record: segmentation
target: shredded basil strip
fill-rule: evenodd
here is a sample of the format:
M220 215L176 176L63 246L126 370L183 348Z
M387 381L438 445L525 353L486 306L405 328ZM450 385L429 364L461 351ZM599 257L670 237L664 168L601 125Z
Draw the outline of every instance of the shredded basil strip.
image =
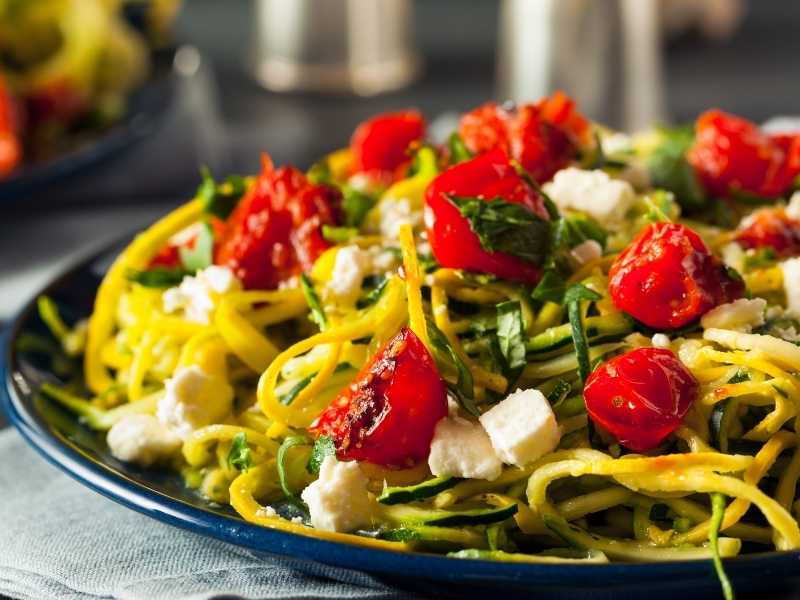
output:
M192 273L182 268L155 267L147 270L139 271L131 269L126 274L127 280L149 288L167 288L176 286L180 284L184 277Z
M472 153L468 150L461 136L456 131L450 135L448 142L448 146L450 157L450 165L454 165L469 160L473 157Z
M707 203L706 195L695 171L686 159L686 153L694 141L694 128L690 125L671 129L660 129L661 142L648 159L647 166L653 187L663 188L674 193L679 204L688 211L703 209Z
M383 277L378 285L368 292L364 297L357 302L357 308L364 308L373 304L381 297L390 279L389 277Z
M573 284L565 293L564 301L567 307L568 315L572 331L572 336L578 362L578 372L581 382L585 384L585 382L591 372L588 344L581 316L580 303L583 300L595 301L600 299L601 295L581 284Z
M334 244L339 244L348 242L349 240L358 235L358 229L355 227L339 227L327 225L322 225L322 235L325 240Z
M550 251L551 223L537 215L525 206L517 203L509 202L499 197L490 200L450 195L448 199L468 221L472 230L478 237L483 248L490 252L502 252L538 265L543 265Z
M321 305L320 299L316 292L310 279L305 274L301 274L300 278L301 284L301 288L311 313L310 318L314 322L319 326L320 330L324 330L328 324L327 318Z
M244 177L237 175L232 175L220 184L216 183L208 167L203 166L200 171L201 175L201 183L197 189L196 196L200 201L204 212L208 213L223 219L228 217L246 190L247 182Z
M238 432L232 439L231 447L227 459L228 465L240 471L246 471L253 466L252 452L247 441L245 432Z
M474 401L474 382L470 370L453 348L445 335L435 324L432 320L428 319L427 324L428 335L433 346L435 356L439 362L444 362L455 367L458 377L455 386L449 386L462 408L472 415L477 417L481 415Z
M212 264L212 259L214 240L213 231L209 223L204 222L200 228L192 248L182 246L179 250L180 259L183 266L187 271L194 272L204 269Z
M311 374L301 379L285 394L279 397L279 402L284 405L290 405L301 391L311 382L316 374Z
M526 363L526 351L524 325L520 301L508 301L496 305L497 317L497 337L500 351L503 357L507 370L511 373L517 373Z
M289 450L294 447L307 445L311 444L305 436L291 436L284 439L277 451L276 456L276 467L279 481L282 491L288 500L298 502L299 500L289 487L285 463Z
M547 397L547 399L551 406L557 405L565 399L572 389L572 385L567 381L563 379L559 379L553 389Z
M313 446L311 455L308 460L307 467L308 472L314 474L319 474L321 465L327 456L335 456L336 452L335 444L333 438L327 435L323 435L316 439Z
M543 274L542 278L532 292L532 298L542 301L547 301L562 304L567 287L567 280L554 269L548 269Z
M345 217L345 225L349 227L358 227L374 204L373 198L349 186L342 186L341 190L343 195L342 203L342 207Z
M725 512L726 504L726 496L720 493L712 493L711 498L712 512L710 521L709 538L709 544L711 549L714 568L720 583L725 600L734 600L735 597L732 586L724 568L719 552L718 536Z

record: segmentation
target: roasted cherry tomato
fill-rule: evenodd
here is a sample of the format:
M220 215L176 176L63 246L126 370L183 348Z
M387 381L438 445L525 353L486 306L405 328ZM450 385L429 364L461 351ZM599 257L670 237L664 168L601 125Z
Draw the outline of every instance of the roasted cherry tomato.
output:
M686 157L698 174L705 188L714 195L727 196L743 193L764 197L776 197L785 194L800 171L800 136L775 135L771 136L763 132L753 122L716 110L710 110L700 116L695 124L696 140Z
M215 250L215 264L229 266L247 289L269 289L277 287L279 283L301 272L310 270L314 262L330 245L322 236L322 224L335 225L340 221L340 193L331 187L311 184L302 172L293 167L274 168L270 159L264 156L262 172L226 221L224 232Z
M22 149L18 134L18 119L16 103L4 80L0 76L0 177L8 175L19 163L22 157Z
M579 147L586 144L590 126L589 122L577 112L574 101L561 92L556 92L552 97L546 98L535 104L526 104L510 108L494 103L487 103L464 115L460 121L459 133L468 149L474 153L483 153L493 149L500 149L520 163L537 182L545 182L576 157Z
M625 447L635 452L642 452L653 449L678 427L698 395L699 384L693 375L670 350L650 347L636 349L601 364L588 378L583 393L588 414L595 423L609 432Z
M800 221L790 218L784 209L765 208L757 211L745 218L736 235L736 241L745 248L771 248L777 256L786 257L800 255Z
M426 124L422 114L413 109L399 112L382 114L361 123L355 130L351 139L350 147L352 155L352 173L365 173L386 182L391 182L399 168L407 164L411 158L407 152L410 145L424 137Z
M446 388L431 355L421 341L408 327L404 328L388 342L361 371L352 382L312 424L308 431L315 435L329 435L334 439L338 458L344 460L357 460L398 468L409 467L427 459L436 423L447 414Z
M744 285L740 278L735 277L708 249L696 233L683 225L672 223L654 223L645 228L616 259L609 272L609 289L615 305L646 325L659 329L672 329L681 327L698 319L706 312L719 304L729 302L743 295Z
M497 149L452 167L435 178L427 188L425 198L425 219L431 248L438 262L445 267L492 274L501 278L535 284L541 275L540 267L514 256L501 252L490 252L484 249L468 221L447 196L473 197L483 200L490 200L498 197L513 203L521 204L543 219L550 218L541 198L517 173L504 153Z

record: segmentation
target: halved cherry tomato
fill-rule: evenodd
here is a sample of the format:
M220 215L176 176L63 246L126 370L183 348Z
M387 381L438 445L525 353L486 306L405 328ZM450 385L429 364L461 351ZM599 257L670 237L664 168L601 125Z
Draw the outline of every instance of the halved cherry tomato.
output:
M580 146L586 144L590 128L589 121L577 112L574 101L562 92L556 92L553 96L544 98L535 104L526 104L511 108L493 103L487 103L464 115L460 122L459 133L468 149L475 153L483 153L493 149L500 149L520 163L537 182L547 182L555 172L565 167L575 157Z
M609 289L615 305L646 325L659 329L679 328L698 319L706 312L718 305L741 297L744 291L744 282L729 273L725 266L708 249L697 233L683 225L672 223L654 223L646 227L616 259L609 272Z
M501 252L491 252L484 249L469 222L447 196L475 197L484 200L491 200L498 197L513 203L521 204L543 219L549 219L543 200L517 173L504 153L498 149L451 167L436 177L427 188L425 198L425 219L431 248L437 260L442 266L495 275L501 278L535 284L541 277L540 267L514 256Z
M783 209L766 208L757 211L746 217L736 235L736 241L745 248L772 248L779 257L800 256L800 221L790 218Z
M22 147L18 135L19 129L17 107L14 99L4 80L0 76L0 177L8 175L20 163L22 156Z
M340 193L331 187L311 184L302 172L291 166L275 169L270 159L265 155L262 160L262 172L225 222L225 230L215 250L215 264L229 266L247 289L270 289L293 276L311 269L314 262L330 245L321 235L322 224L335 225L340 221Z
M678 428L698 394L699 384L693 375L669 349L647 347L636 349L601 364L588 378L583 393L587 411L592 420L612 434L625 447L635 452L643 452L655 448L670 434Z
M401 112L381 114L361 123L355 130L351 139L350 147L352 155L352 173L364 173L390 184L399 168L409 163L411 158L407 152L410 145L424 137L426 124L422 114L414 110L399 111Z
M719 196L727 196L743 193L764 197L776 197L785 193L800 172L800 136L769 135L761 131L757 125L745 119L712 109L702 114L695 124L696 139L686 156L708 191Z
M447 415L446 389L430 353L410 328L404 326L374 357L361 371L352 382L312 424L308 431L315 435L328 435L334 438L338 459L364 461L390 467L403 468L409 467L427 459L436 423Z

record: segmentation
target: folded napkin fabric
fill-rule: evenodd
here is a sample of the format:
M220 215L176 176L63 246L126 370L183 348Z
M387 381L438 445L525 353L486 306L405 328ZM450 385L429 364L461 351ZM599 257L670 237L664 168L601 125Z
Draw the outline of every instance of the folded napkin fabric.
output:
M167 525L123 507L85 488L47 463L32 450L14 430L0 430L0 595L27 600L117 598L135 600L234 598L259 599L263 598L290 599L310 598L339 599L408 598L409 594L392 588L371 575L309 562L264 555Z

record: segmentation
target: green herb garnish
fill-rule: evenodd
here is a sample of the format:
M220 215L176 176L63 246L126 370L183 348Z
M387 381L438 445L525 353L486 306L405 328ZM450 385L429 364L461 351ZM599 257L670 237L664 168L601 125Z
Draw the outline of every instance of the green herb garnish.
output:
M313 446L311 455L307 464L307 470L313 474L319 474L320 468L326 457L331 456L335 456L336 452L335 444L333 438L327 435L323 435L316 439Z
M185 270L191 272L195 272L206 268L212 264L214 239L213 231L209 223L203 222L195 239L193 247L189 248L185 246L180 247L179 252L181 262Z
M572 336L578 363L578 373L583 384L591 372L588 344L581 316L580 303L585 300L594 301L601 299L601 295L581 284L573 284L565 293L564 301L567 307L568 315L572 331Z
M471 371L453 348L445 335L432 321L428 319L427 324L428 335L433 347L435 357L437 361L455 369L457 373L457 383L453 386L447 384L463 409L474 416L480 416L480 412L474 402L474 383Z
M712 493L711 498L712 512L710 521L709 538L709 544L711 549L714 568L720 583L725 600L734 600L735 597L732 586L724 568L719 551L719 533L725 512L726 504L726 498L723 494L717 493Z
M240 432L233 437L227 460L229 466L240 471L246 471L253 466L252 452L247 441L245 432Z
M185 276L191 275L190 272L182 268L155 267L150 269L141 271L129 270L126 275L127 279L130 281L149 288L167 288L179 285Z
M320 330L324 330L328 324L327 318L322 307L319 297L316 292L310 279L305 274L301 274L300 278L301 286L303 293L310 310L310 319L317 324Z

